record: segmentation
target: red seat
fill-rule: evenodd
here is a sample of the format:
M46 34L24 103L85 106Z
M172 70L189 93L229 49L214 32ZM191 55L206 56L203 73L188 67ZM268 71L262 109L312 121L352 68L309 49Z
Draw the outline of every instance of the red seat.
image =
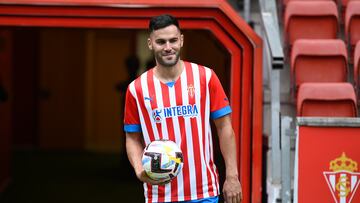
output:
M350 1L348 0L341 0L341 5L342 7L346 7L348 2Z
M342 0L340 1L341 5L341 9L344 14L346 9L346 8L349 2L352 1L357 1L355 0ZM358 1L360 0L356 0Z
M285 39L287 43L291 46L295 40L303 38L306 39L333 39L337 38L338 26L338 14L337 7L335 3L331 1L290 1L287 5L285 11Z
M360 1L356 1L352 0L354 1L349 1L345 12L345 32L346 38L349 44L353 47L360 38Z
M294 83L295 81L296 88L303 83L308 82L347 82L347 51L345 43L341 40L337 39L319 39L315 40L303 39L295 41L291 55L291 70Z
M356 1L354 0L340 0L341 8L341 13L342 23L344 22L345 14L345 13L347 6L348 2L352 1Z
M358 85L359 87L359 81L360 83L359 79L360 73L359 75L360 67L360 40L359 40L356 45L355 47L354 56L354 79L356 86L358 92L359 90Z
M297 116L326 117L357 117L357 107L355 93L353 88L350 83L303 83L299 88L297 102Z
M357 1L355 0L341 0L341 6L343 7L347 7L348 3L351 1ZM356 0L358 1L360 0Z
M283 0L282 2L284 3L282 4L286 6L288 2L293 1L314 1L312 0ZM323 0L326 1L332 1L336 3L337 0Z

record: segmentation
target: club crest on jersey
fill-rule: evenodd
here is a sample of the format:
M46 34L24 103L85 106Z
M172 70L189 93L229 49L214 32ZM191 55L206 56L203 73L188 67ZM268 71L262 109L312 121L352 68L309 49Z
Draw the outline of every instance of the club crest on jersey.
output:
M194 97L195 93L195 89L193 85L191 84L190 84L187 89L188 93L188 94L191 98Z
M198 114L198 108L196 104L192 105L190 104L188 105L183 105L171 107L158 108L153 110L152 115L153 113L153 118L156 123L160 123L163 119L169 118L182 116L183 117L196 117Z
M347 157L343 151L341 156L335 159L330 162L330 171L324 171L323 174L325 177L327 183L334 199L335 203L351 203L352 200L359 185L360 181L360 173L357 172L358 168L357 162Z

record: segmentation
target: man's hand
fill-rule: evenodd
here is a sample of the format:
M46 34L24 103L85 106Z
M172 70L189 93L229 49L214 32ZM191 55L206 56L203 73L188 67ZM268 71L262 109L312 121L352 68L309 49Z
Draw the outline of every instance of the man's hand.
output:
M143 169L142 171L136 174L137 178L141 181L152 185L164 185L170 182L172 180L154 180L149 177Z
M223 191L224 199L225 203L238 203L242 202L243 198L242 195L242 191L240 182L237 177L227 177L224 183L223 187Z
M130 162L133 167L137 177L140 181L154 185L162 185L166 184L171 181L169 180L166 181L162 180L154 180L149 177L144 170L142 166L142 162L141 159L143 152L144 147L143 139L140 133L126 133L126 149L128 157Z

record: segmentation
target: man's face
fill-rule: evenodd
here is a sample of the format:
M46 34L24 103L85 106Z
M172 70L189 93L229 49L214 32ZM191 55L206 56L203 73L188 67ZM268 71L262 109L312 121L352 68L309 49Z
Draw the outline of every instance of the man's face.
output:
M153 31L148 39L148 43L149 49L153 51L156 61L161 65L165 67L170 67L175 65L179 61L181 47L183 46L183 36L175 25L171 25L164 28Z

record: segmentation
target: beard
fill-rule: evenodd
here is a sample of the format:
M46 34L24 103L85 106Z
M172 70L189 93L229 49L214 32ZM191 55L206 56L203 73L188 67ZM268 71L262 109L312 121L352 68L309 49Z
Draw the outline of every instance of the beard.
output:
M172 59L167 60L166 58L170 56L165 56L163 55L159 52L158 54L154 53L156 61L161 65L165 67L171 67L175 65L179 60L180 56L180 52L175 52L175 54L173 55L171 55Z

